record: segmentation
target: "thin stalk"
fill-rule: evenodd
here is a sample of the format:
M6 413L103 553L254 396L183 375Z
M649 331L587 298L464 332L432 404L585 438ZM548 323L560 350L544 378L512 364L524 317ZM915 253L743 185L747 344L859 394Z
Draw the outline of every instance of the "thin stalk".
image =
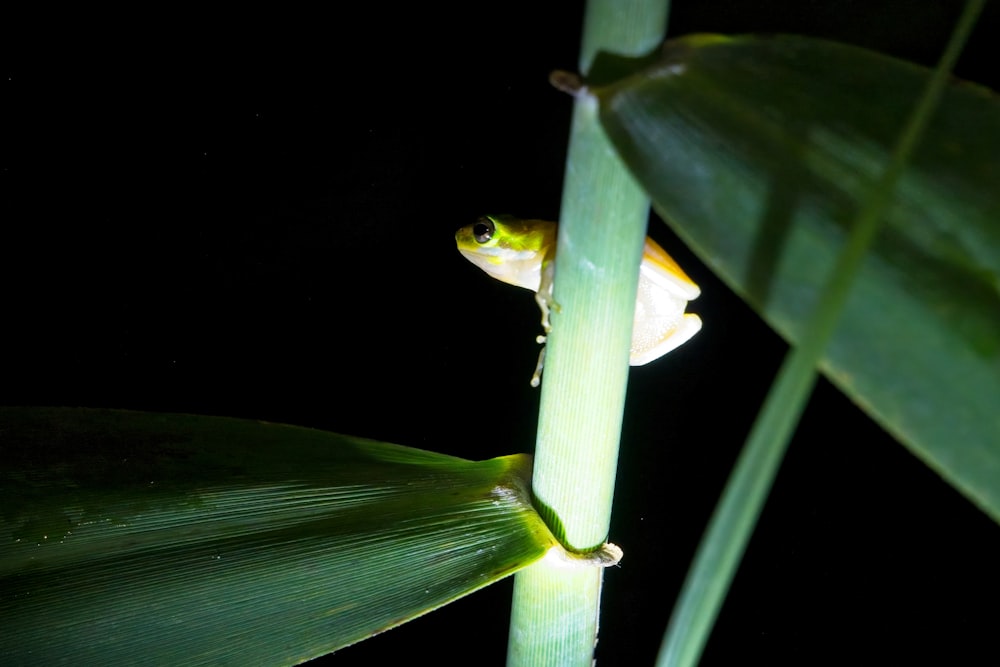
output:
M800 345L790 352L781 368L752 429L699 548L674 611L658 657L658 666L695 665L700 657L773 482L774 478L816 379L816 367L833 332L855 276L877 232L883 214L891 204L894 187L939 101L949 74L984 4L984 0L970 0L953 32L951 39L919 102L908 120L890 160L866 205L862 208L821 296L816 311L808 323Z
M581 95L575 101L559 229L554 295L560 309L553 313L544 371L533 481L536 504L557 536L570 550L587 551L602 545L608 532L628 369L628 358L640 260L650 203L611 148L598 124L596 102ZM567 570L546 559L516 575L508 657L508 665L590 665L596 638L602 570L597 568ZM586 12L580 68L586 74L600 49L628 56L646 55L662 41L666 22L666 0L590 0Z

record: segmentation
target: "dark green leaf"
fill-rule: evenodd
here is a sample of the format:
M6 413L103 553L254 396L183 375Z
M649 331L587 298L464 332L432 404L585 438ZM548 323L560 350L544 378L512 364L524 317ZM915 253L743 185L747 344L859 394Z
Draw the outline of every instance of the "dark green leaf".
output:
M902 124L927 81L929 70L858 48L807 38L785 36L768 38L697 35L669 42L661 64L597 92L603 125L620 153L653 199L657 209L700 256L792 343L796 342L852 220L883 169ZM988 89L956 82L946 93L924 139L898 185L893 206L875 248L864 264L822 365L825 374L897 438L996 519L1000 520L1000 151L1000 103Z
M529 503L530 457L518 455L478 462L297 427L230 419L111 411L56 409L0 409L0 495L3 507L0 556L0 664L217 664L251 665L294 664L331 651L401 623L503 577L539 558L555 542Z

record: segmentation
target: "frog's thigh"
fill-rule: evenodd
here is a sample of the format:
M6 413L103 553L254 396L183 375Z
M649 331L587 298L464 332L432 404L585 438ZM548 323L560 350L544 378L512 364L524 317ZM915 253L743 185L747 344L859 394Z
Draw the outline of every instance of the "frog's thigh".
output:
M630 359L630 365L635 366L643 365L655 360L683 344L699 332L702 326L702 321L697 315L688 313L683 315L676 327L668 331L652 346L638 351L633 349Z

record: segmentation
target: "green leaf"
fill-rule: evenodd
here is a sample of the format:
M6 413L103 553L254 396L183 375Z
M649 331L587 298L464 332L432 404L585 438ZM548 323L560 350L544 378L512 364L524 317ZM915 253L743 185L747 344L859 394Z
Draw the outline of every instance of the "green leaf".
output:
M517 455L478 462L303 428L232 419L98 410L0 408L0 495L3 499L0 564L0 663L50 665L67 659L78 664L295 664L334 650L401 623L495 581L540 558L555 542L529 503L530 457Z
M927 81L930 70L858 48L809 38L786 36L768 38L695 35L668 43L662 63L598 91L602 122L617 150L652 197L658 211L708 264L790 341L796 343L852 221L885 166L902 123ZM823 372L877 421L996 520L1000 520L1000 270L1000 102L990 91L972 84L951 84L897 187L893 205L874 248L864 263L822 364Z

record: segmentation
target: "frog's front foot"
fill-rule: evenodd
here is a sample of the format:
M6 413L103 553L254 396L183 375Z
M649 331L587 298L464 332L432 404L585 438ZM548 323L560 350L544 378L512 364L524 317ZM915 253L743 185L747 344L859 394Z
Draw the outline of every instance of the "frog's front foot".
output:
M541 321L542 326L546 334L551 332L551 328L550 314L552 311L561 312L561 306L549 296L544 296L541 291L535 294L536 301L542 314Z

